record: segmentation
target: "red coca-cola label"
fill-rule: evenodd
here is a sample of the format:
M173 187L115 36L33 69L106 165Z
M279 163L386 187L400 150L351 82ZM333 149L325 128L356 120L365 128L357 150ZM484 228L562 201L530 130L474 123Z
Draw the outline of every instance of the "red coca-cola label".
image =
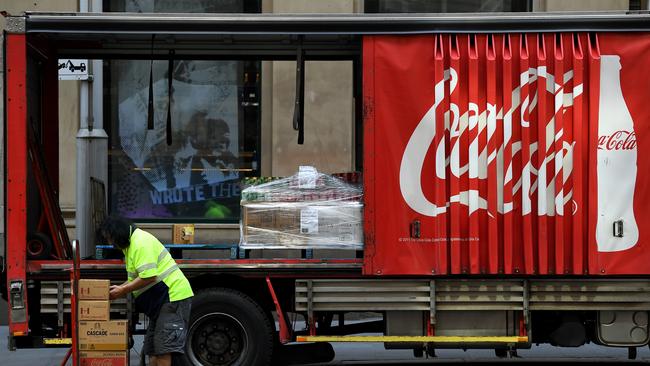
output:
M619 130L609 135L603 135L599 136L598 141L598 150L631 150L636 149L637 144L636 141L636 137L635 133L623 130Z
M90 363L90 366L113 366L113 363L114 359L92 359Z
M81 357L81 365L84 366L126 366L127 364L125 354L117 357Z

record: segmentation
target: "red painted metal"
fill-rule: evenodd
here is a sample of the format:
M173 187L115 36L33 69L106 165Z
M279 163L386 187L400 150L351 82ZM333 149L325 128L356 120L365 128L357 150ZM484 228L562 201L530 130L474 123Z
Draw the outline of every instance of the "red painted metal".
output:
M524 247L525 269L525 273L537 273L537 252L534 248L532 223L531 215L522 215L522 208L516 210L515 218L520 219L522 224L519 237L523 239ZM522 144L521 154L517 156L517 165L513 164L513 168L518 169L523 169L524 163L532 157L530 150L531 140L529 128L521 128L521 123L513 123L513 130L520 131ZM528 36L520 35L520 69L515 71L515 75L519 74L520 70L529 70L531 58ZM520 100L526 98L530 101L533 97L530 92L529 81L531 76L527 73L522 73L521 78L525 79L520 81ZM528 170L522 173L522 187L519 191L521 202L527 201L531 205L529 198L525 197L524 191L530 189L531 183L530 171ZM528 108L517 108L520 120L530 121L532 119ZM506 88L506 92L510 92Z
M461 219L465 213L464 207L457 205L451 205L450 210L450 225L451 237L461 237L464 232L460 225ZM464 251L460 246L452 246L450 251L451 265L451 273L455 274L466 273L466 264L463 263L463 258L465 258ZM449 35L449 59L450 69L460 70L460 53L458 35ZM460 195L460 178L455 175L448 175L450 183L450 195ZM450 163L454 169L459 169L460 164L467 159L461 156L460 151L452 149L451 154L453 158ZM449 102L453 105L460 105L460 93L458 89L449 90ZM461 138L466 138L466 136L450 136L450 145ZM458 118L455 114L449 118Z
M79 360L78 349L78 329L77 310L71 312L72 336L72 344L70 350L66 356L64 362L72 355L73 365L77 365ZM76 288L78 279L77 272L75 269L70 272L70 281L72 289ZM77 309L77 296L76 291L72 290L70 296L71 309Z
M477 38L475 34L471 34L466 37L467 42L468 84L468 96L467 96L469 132L468 135L470 141L474 141L479 139L479 120L478 109L472 109L469 104L478 99L479 91L479 47L477 44ZM480 270L480 254L479 241L481 229L479 225L479 212L471 210L478 208L478 202L477 197L468 197L469 209L468 219L469 227L468 235L469 257L469 273L478 274ZM478 173L479 155L478 149L468 149L468 170ZM470 173L468 176L469 187L470 191L479 191L479 186L478 179L472 179L474 174Z
M302 271L299 265L304 264L327 264L340 265L343 267L350 266L350 271L356 271L356 268L363 263L363 259L242 259L238 260L224 259L176 259L176 263L180 265L204 265L213 266L218 270L222 266L226 266L229 268L253 269L258 265L296 265ZM45 269L49 268L64 269L68 268L72 265L72 261L68 260L29 260L27 263L27 272L34 273L42 272ZM91 268L96 269L111 268L115 268L123 272L124 264L122 260L82 260L81 263L82 268ZM284 274L275 274L271 273L269 277L282 277ZM248 273L242 272L243 277ZM313 271L318 271L318 268L314 268Z
M520 251L515 253L515 249L521 249L513 245L514 223L513 215L507 214L503 216L503 230L501 236L503 243L503 271L507 274L512 274L521 264L515 264L515 258L522 258ZM501 54L502 60L501 78L502 82L502 93L501 98L504 110L510 111L512 104L512 97L508 91L510 85L512 85L513 74L512 61L512 42L510 34L504 35ZM512 144L505 144L511 139L521 139L515 132L516 129L511 128L511 133L507 137L506 125L512 127L513 113L506 113L504 116L504 122L500 129L502 140L506 146L503 151L503 166L508 166L513 164L513 148ZM513 184L512 180L503 182L503 198L504 202L513 202Z
M279 324L279 338L281 343L284 344L291 342L293 339L292 329L288 324L284 313L279 302L272 284L271 279L267 275L266 280L267 285L275 306Z
M80 269L81 271L80 258L80 251L77 240L72 246L72 265L70 269L71 293L70 292L71 312L72 344L71 346L72 362L73 366L78 366L80 362L79 345L78 311L78 287L81 276Z
M588 120L586 119L587 113L584 113L586 98L584 98L584 93L577 96L574 90L580 85L586 85L584 78L584 53L581 38L576 35L570 35L572 42L572 67L574 71L574 77L571 91L574 95L574 104L572 117L573 131L574 138L576 143L574 153L574 162L576 162L573 168L572 181L573 186L582 187L585 181L586 161L587 161L585 152L587 146L586 137L588 136L587 129ZM582 194L578 193L574 194L574 199L576 203L576 208L571 220L572 234L570 239L571 245L566 245L573 250L572 256L573 262L572 272L576 274L584 273L587 269L585 265L587 258L586 254L587 250L586 241L583 234L587 229L584 218L586 201L585 196L588 190L583 190Z
M550 162L549 167L551 171L554 188L552 192L555 196L552 208L556 214L551 217L553 227L549 232L554 235L555 248L554 249L555 273L562 274L571 272L565 262L571 261L571 253L565 250L565 234L570 233L570 230L566 231L565 219L570 219L571 215L564 215L564 199L565 195L564 178L564 144L571 144L573 140L571 124L565 126L564 115L564 103L565 89L570 86L570 80L565 76L564 59L564 43L561 34L555 34L554 61L554 75L561 75L561 84L555 92L552 102L554 113L555 127L553 131L553 136L560 136L559 138L555 138L550 149L553 149L554 159Z
M444 78L444 48L442 44L443 40L441 34L434 37L434 71L436 79ZM445 246L438 246L436 252L436 268L445 274L448 270L448 263L447 259L448 253L448 248ZM446 145L447 141L444 135L444 125L439 123L436 127L435 143ZM444 217L436 223L435 231L439 233L446 233L448 226ZM445 185L438 185L435 190L435 196L442 200L446 194L446 189ZM437 113L436 119L444 119L443 109L441 109L435 113ZM444 90L440 91L444 94Z
M549 97L546 89L547 83L543 82L536 82L537 92L537 103L536 114L531 116L531 123L537 124L537 133L536 140L538 143L536 157L538 174L537 187L537 200L533 204L533 214L536 210L537 215L531 215L536 220L537 227L533 226L537 233L538 259L538 272L541 274L549 274L549 256L548 229L546 211L543 207L547 204L547 191L542 189L542 182L546 182L548 177L548 170L546 160L548 153L548 148L546 143L546 125L544 122L547 118L548 109L547 105ZM541 72L548 71L546 44L545 34L536 34L536 41L537 46L536 51L537 76L539 80ZM533 155L530 160L533 161Z
M58 202L49 181L46 171L44 159L42 155L40 145L34 132L29 126L28 131L28 146L29 158L41 201L42 207L42 214L41 218L45 216L51 235L54 249L57 258L62 259L69 258L70 253L69 246L69 241L67 237L67 231L62 235L65 230L65 225L63 221L61 212L59 208Z
M598 112L600 71L600 58L601 54L598 39L596 35L588 37L588 86L588 119L587 123L588 129L588 146L597 146L598 126L597 128ZM599 266L597 252L594 250L588 250L589 255L588 268L589 273L604 273L605 269ZM588 179L588 191L593 193L588 196L588 207L592 208L597 206L597 199L596 195L597 189L596 181L592 179ZM595 242L596 218L592 215L588 215L588 245ZM596 162L587 148L588 160L588 177L592 177L596 176Z
M22 281L24 290L25 313L28 314L27 288L26 277L26 222L27 152L26 145L27 141L26 128L27 113L26 74L27 69L26 38L25 34L6 34L5 40L6 50L5 54L6 60L5 68L6 72L6 149L8 153L6 157L6 217L7 287L13 281ZM28 321L17 322L12 320L11 304L9 310L9 334L28 334Z
M502 268L503 254L501 248L502 240L499 239L499 220L489 220L487 230L487 248L485 255L488 260L488 266L487 271L490 273L496 273L503 272ZM496 52L494 40L494 35L488 35L486 46L486 104L483 108L486 110L492 105L498 105L496 83L497 76L496 59ZM497 217L502 220L498 215L498 197L499 191L497 187L497 159L488 162L488 158L486 155L485 160L487 167L487 209L486 214L491 217ZM489 130L481 134L488 147L488 151L496 151L499 143L503 143L502 129L495 128L494 134L495 138L488 139ZM494 123L490 120L496 120L496 114L486 116L489 119L488 124Z
M70 358L70 357L72 353L72 348L70 348L66 353L63 360L61 361L60 366L65 366Z
M493 34L392 36L364 36L365 149L366 237L365 275L511 274L516 275L650 274L650 241L650 212L644 208L650 204L650 168L641 157L650 151L648 92L643 80L650 75L649 57L650 33L531 33L503 35ZM625 149L638 151L636 176L622 177L622 190L633 189L633 221L624 223L633 246L611 250L605 245L615 239L605 239L598 245L595 235L598 207L598 165L597 161L599 137L599 108L612 100L599 101L601 73L606 72L610 81L619 79L625 103L634 124L634 131L618 131L628 138ZM621 70L601 69L600 54L620 59ZM420 225L419 235L412 230L413 222ZM638 226L638 240L634 241L634 226Z
M364 189L364 272L374 274L381 274L381 270L375 271L373 266L374 260L376 243L375 238L375 204L376 200L375 193L375 164L376 158L374 121L376 101L375 102L374 78L375 42L364 42L362 47L364 56L363 65L363 95L364 123L363 127L364 139L364 150L363 148L364 169L363 179Z

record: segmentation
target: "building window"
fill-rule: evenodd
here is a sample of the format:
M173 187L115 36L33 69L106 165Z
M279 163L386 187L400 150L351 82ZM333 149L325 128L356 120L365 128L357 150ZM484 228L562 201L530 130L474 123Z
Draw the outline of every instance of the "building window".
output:
M531 11L532 7L531 1L527 0L365 0L364 7L366 13L446 13L479 12L522 12Z
M259 90L261 65L259 61L217 60L175 60L172 67L171 112L171 141L168 141L167 118L170 91L168 87L169 65L167 61L131 60L112 60L106 62L106 82L110 89L107 113L109 136L109 200L111 212L140 221L237 222L240 215L240 181L244 176L259 176L260 116ZM259 2L191 0L159 1L124 0L112 3L107 11L147 12L260 12ZM153 76L153 129L148 128L148 111L150 70ZM251 9L250 3L257 3L257 8Z

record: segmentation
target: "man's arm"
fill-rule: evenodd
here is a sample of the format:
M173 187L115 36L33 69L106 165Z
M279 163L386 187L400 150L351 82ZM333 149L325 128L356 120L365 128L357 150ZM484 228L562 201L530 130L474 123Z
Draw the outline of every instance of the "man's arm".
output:
M137 277L134 281L127 282L121 285L114 285L110 287L110 291L109 296L111 300L123 297L127 295L127 294L145 287L155 282L156 280L156 275L148 278L143 278Z

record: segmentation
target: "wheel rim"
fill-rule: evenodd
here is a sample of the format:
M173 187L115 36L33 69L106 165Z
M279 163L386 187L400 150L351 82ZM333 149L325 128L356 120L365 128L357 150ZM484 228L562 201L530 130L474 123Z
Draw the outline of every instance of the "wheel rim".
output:
M188 355L194 365L199 365L214 366L239 365L242 357L248 348L247 333L242 324L237 319L230 315L224 313L216 312L203 315L193 323L189 330L188 346Z

